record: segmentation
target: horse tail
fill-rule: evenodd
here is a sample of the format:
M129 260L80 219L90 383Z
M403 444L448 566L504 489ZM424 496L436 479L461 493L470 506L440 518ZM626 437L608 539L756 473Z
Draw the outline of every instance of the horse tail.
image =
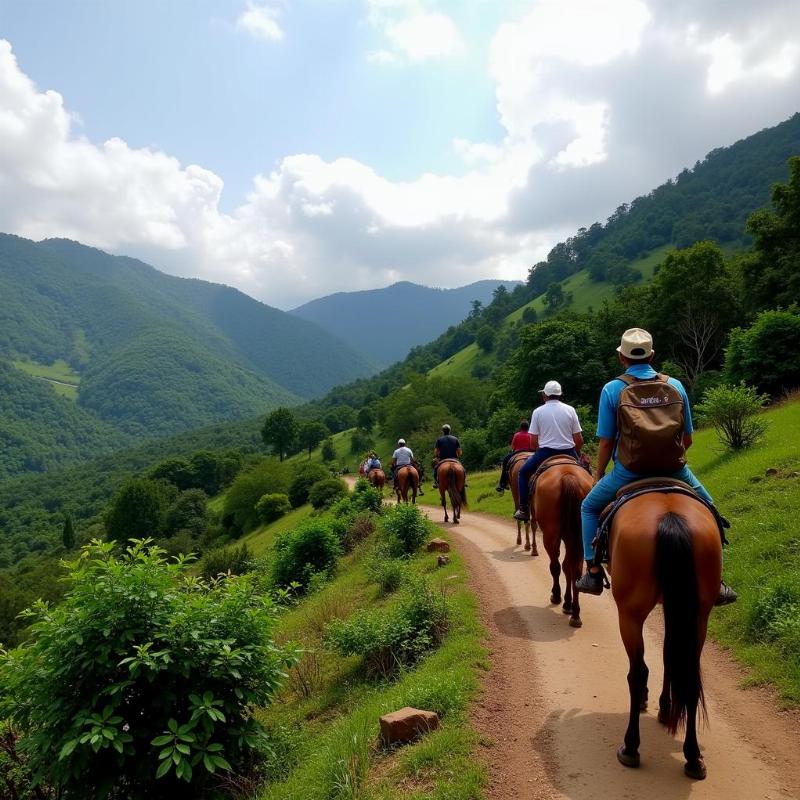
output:
M451 501L454 507L458 504L460 506L467 507L466 491L464 487L458 489L458 475L455 466L451 464L448 473L448 488Z
M464 484L460 490L462 505L465 508L469 508L468 504L466 488L466 474L465 469L462 473L464 480Z
M567 557L571 559L579 547L582 540L581 533L582 528L581 515L581 508L582 498L578 481L574 475L565 471L561 479L560 516L560 525L561 535L566 547Z
M662 593L665 628L664 653L664 667L667 674L670 699L670 709L666 726L673 735L686 721L687 709L700 707L705 717L705 704L700 665L700 645L698 624L699 602L696 571L691 534L685 518L677 513L667 512L659 519L656 534L656 575Z

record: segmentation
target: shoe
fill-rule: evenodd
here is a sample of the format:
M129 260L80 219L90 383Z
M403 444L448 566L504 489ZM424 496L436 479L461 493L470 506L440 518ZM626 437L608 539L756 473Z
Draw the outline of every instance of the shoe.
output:
M586 593L598 596L602 594L604 586L602 571L594 573L588 571L576 582L575 587L578 592Z
M424 491L420 488L418 491L418 496L422 496L424 495Z
M522 509L520 509L515 512L513 516L515 520L526 522L530 521L530 514Z
M499 484L495 488L495 490L498 494L503 495L506 488Z
M723 581L721 583L718 597L715 603L715 606L724 606L736 602L738 597L735 591Z
M434 481L432 484L432 489L438 489L438 483Z

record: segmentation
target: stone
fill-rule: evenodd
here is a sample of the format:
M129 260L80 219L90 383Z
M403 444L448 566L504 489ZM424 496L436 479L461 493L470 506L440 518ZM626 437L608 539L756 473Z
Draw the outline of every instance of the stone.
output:
M443 539L439 538L434 538L428 543L427 548L428 552L439 552L446 553L450 551L450 546L448 542Z
M767 469L766 468L765 474L770 477L777 476L779 472L778 468L771 467Z
M430 731L437 729L439 725L439 716L434 712L416 709L411 707L406 707L380 717L380 723L381 739L386 746L401 743L411 742Z
M439 555L437 559L437 563L438 567L443 567L449 564L450 560L448 556L444 555Z

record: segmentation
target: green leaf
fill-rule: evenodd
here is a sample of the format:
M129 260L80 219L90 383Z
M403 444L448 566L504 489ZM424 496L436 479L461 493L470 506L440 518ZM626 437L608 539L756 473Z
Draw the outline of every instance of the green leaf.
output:
M169 759L165 761L163 761L156 774L156 778L159 779L165 776L169 771L171 769L172 763Z
M167 734L156 737L150 743L155 746L162 746L173 741L173 736L168 734Z
M216 765L222 769L230 771L231 767L230 765L224 757L217 755L210 756Z
M60 752L59 756L59 760L61 760L72 753L78 744L79 743L77 739L73 739L66 742L63 746Z

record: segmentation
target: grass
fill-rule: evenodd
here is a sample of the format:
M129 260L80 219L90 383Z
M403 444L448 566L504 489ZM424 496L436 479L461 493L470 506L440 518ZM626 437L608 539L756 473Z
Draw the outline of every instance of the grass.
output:
M49 365L27 360L17 360L12 362L15 367L31 376L48 382L55 392L60 395L72 400L77 400L80 376L72 369L68 363L62 360L58 360Z
M311 516L313 510L310 505L305 505L299 508L291 510L281 518L270 524L261 526L238 539L235 544L246 544L254 556L261 556L268 552L278 535L295 527L301 522Z
M697 431L689 455L690 465L712 495L721 511L731 521L730 544L725 550L725 578L739 593L739 602L712 613L710 633L748 668L748 683L769 684L776 688L781 702L788 707L800 707L800 532L797 525L800 511L800 401L775 406L765 414L769 427L763 440L751 448L738 453L724 452L712 429ZM509 491L502 498L493 490L499 475L498 471L469 474L470 506L472 510L496 514L508 519L510 537L514 529L510 516L514 508ZM767 594L777 587L796 593L799 603L779 609L776 630L786 632L768 634L755 627L756 612ZM770 467L779 470L777 475L767 477L766 472Z
M282 753L280 767L255 796L259 800L388 800L434 798L441 800L476 800L481 797L485 773L474 757L477 739L466 718L467 707L477 691L479 671L486 666L475 599L466 588L464 566L457 553L451 553L451 564L437 570L435 554L419 554L410 560L410 569L425 574L449 595L452 615L450 629L442 645L414 668L403 672L395 682L378 683L365 677L358 657L342 657L326 649L321 643L325 623L350 616L356 609L393 603L392 598L380 598L377 586L369 581L365 568L371 546L369 542L342 560L335 579L281 617L277 639L298 641L306 651L300 663L290 673L288 684L276 702L260 716L275 741L291 743ZM389 751L378 744L379 716L407 705L434 710L443 718L441 728L413 744Z
M357 472L360 454L351 454L350 449L351 437L356 428L352 428L331 436L336 454L336 458L332 465L340 469L345 469L352 473ZM395 441L384 437L378 429L372 433L374 448L387 468L390 462L392 453L396 447ZM307 450L301 453L295 454L285 459L290 463L299 465L309 461L309 456ZM312 451L310 460L313 462L322 463L321 446Z
M616 287L609 283L599 283L591 281L587 270L582 270L561 282L565 293L572 293L573 298L568 310L580 313L599 308L605 300L613 296ZM449 377L460 375L469 375L474 367L480 363L493 364L493 357L482 353L474 342L428 372L430 376ZM671 248L667 245L654 250L646 256L631 263L631 267L642 272L642 282L651 281L657 267ZM505 317L503 325L508 325L520 321L526 308L533 308L536 312L539 320L547 319L547 312L544 300L544 293Z

